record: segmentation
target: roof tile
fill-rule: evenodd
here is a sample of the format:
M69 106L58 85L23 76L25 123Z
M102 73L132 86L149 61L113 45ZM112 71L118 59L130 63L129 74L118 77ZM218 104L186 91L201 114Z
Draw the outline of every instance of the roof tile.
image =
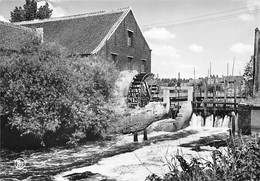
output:
M79 15L70 16L58 18L54 18L43 20L34 21L17 23L17 24L25 26L32 28L38 28L43 27L44 36L44 40L57 42L68 49L69 51L84 54L89 54L96 53L105 43L105 42L111 35L123 19L127 13L132 9L129 8L126 8L108 12L104 11Z

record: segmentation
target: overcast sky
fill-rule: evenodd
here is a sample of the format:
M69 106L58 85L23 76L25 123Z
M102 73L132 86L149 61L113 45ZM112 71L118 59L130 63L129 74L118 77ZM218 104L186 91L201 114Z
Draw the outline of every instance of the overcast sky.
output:
M48 0L53 11L53 17L62 16L92 12L103 10L111 10L126 7L131 7L139 25L152 51L152 73L159 74L159 77L177 78L179 71L182 77L187 78L194 78L194 68L196 77L204 77L208 75L211 61L211 73L217 75L227 75L227 62L229 65L229 73L231 74L234 60L235 58L234 71L234 75L238 75L243 74L244 67L253 54L254 32L255 28L260 26L260 0L76 0ZM8 21L10 18L10 12L17 6L22 6L26 0L0 0L0 20Z

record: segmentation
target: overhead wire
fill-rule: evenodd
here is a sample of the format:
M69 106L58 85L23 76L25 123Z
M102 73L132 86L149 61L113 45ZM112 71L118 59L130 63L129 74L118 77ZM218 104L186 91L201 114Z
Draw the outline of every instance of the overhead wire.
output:
M170 23L174 22L183 21L194 19L201 18L201 17L210 16L214 15L223 14L235 11L249 9L245 7L244 8L240 8L234 9L227 11L218 12L202 15L193 17L180 19L174 20L163 22L161 23ZM143 25L146 26L152 25L154 24L150 24L148 25Z
M166 25L166 27L170 27L177 28L186 26L198 24L210 22L214 21L218 21L227 19L237 17L237 15L231 15L223 17L218 17L207 19L200 20L191 22L176 24L170 25ZM255 13L249 13L252 14L256 14L260 13L260 8L259 10L254 12Z
M146 25L141 25L141 29L145 29L153 27L169 27L176 28L180 27L187 26L204 23L213 21L217 21L224 20L229 18L233 18L246 13L251 14L256 14L260 13L260 9L256 9L252 11L245 11L234 13L229 13L235 11L247 9L248 8L237 8L239 9L234 9L232 10L214 13L207 14L189 18L174 20L165 22L157 23ZM222 16L211 17L211 16L215 16L213 15L220 15ZM174 23L176 22L180 22L182 23ZM220 14L225 14L227 15L222 15ZM192 20L193 21L188 21L188 20ZM227 14L228 12L229 14ZM181 22L182 20L183 22Z

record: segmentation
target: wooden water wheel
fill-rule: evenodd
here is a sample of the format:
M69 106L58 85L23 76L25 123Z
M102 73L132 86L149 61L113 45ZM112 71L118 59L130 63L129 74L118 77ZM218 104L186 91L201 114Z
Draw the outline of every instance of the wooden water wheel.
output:
M154 74L150 73L138 73L133 79L129 88L127 99L128 103L128 107L135 108L136 106L143 107L149 103L149 102L157 100L155 99L156 95L158 98L159 88L154 80Z

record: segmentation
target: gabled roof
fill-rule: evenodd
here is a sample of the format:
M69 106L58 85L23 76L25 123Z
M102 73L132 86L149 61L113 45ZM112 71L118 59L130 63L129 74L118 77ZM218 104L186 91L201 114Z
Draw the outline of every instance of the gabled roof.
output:
M43 33L44 40L51 41L55 41L63 46L67 47L69 51L76 52L83 54L94 54L98 52L105 44L106 40L108 40L125 17L131 10L131 8L124 8L108 12L103 11L78 15L62 17L58 18L53 18L42 20L28 21L16 23L16 24L21 25L32 28L43 28L44 35Z
M29 28L24 27L22 26L14 25L14 24L1 21L0 22L0 49L5 50L15 50L19 49L20 45L25 37L26 36L31 34L36 36L36 32Z

